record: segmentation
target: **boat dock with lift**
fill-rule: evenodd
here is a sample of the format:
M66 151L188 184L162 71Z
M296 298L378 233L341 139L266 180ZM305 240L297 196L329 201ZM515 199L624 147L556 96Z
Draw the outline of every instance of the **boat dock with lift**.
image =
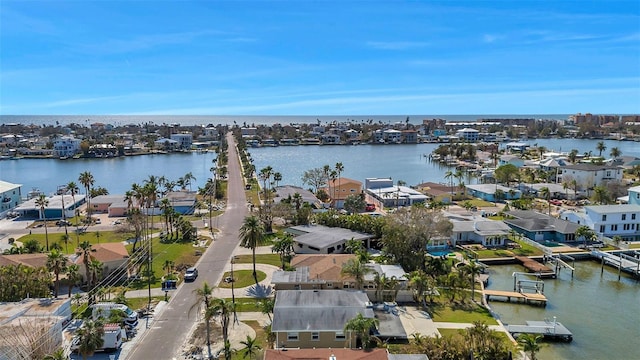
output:
M624 253L614 254L597 250L592 250L591 255L596 258L601 260L602 264L602 272L605 264L612 266L618 269L618 277L620 280L620 272L626 272L636 277L640 277L640 251L633 251L631 256Z
M542 335L545 340L571 342L573 339L573 334L566 327L556 320L555 315L553 320L546 319L543 321L526 321L526 325L507 325L507 331L513 335L515 339L521 334L527 334Z

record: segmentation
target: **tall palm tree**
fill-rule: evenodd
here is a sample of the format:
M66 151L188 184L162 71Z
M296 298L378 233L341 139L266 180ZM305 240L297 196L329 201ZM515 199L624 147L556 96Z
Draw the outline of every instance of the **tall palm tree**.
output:
M80 274L79 273L79 265L75 264L70 264L66 269L66 276L69 284L68 287L68 297L71 298L71 294L74 286L77 285L81 278Z
M84 186L85 190L87 205L87 217L91 219L91 200L90 189L93 185L95 182L93 175L88 171L87 171L80 173L78 181Z
M79 210L76 204L75 199L75 195L78 193L79 189L76 183L72 181L66 185L67 192L68 191L69 191L72 197L75 215L76 215L76 241L77 239L76 246L80 245L79 244L79 232L78 227L79 225L78 220Z
M292 235L286 232L283 237L281 237L274 241L272 248L272 252L275 252L279 254L281 262L281 269L285 270L286 260L293 252L293 245L294 243Z
M53 272L55 276L55 284L54 297L57 298L59 293L59 276L61 272L65 272L66 270L68 260L66 256L59 251L54 248L48 255L46 265L49 271Z
M602 152L607 148L603 141L601 141L597 143L596 150L600 151L599 152L599 157L603 156L602 155Z
M279 172L275 172L273 175L273 181L275 185L276 189L277 188L280 181L282 181L283 177L281 173Z
M448 170L445 174L445 179L449 179L451 192L452 198L453 196L453 183L454 173L450 170Z
M60 347L53 352L44 356L42 360L67 360L68 358L65 353L65 352L64 348Z
M539 342L542 338L542 335L528 334L521 334L517 340L519 345L523 350L525 352L529 353L529 360L536 360L536 353L540 351L541 346L540 346Z
M84 360L91 356L104 345L104 341L103 337L104 333L104 327L99 321L85 320L82 327L77 330L79 341L78 353L81 355Z
M36 199L35 203L36 205L40 210L40 215L42 219L43 217L45 231L46 249L47 253L49 251L48 232L45 209L49 205L49 201L44 194L42 194Z
M369 273L373 271L370 267L366 266L366 263L361 262L357 256L356 258L350 259L343 265L341 271L341 275L346 275L354 278L355 283L357 289L361 290L364 282L364 276Z
M273 312L275 303L275 299L271 298L267 298L260 301L258 301L258 307L260 310L262 314L266 314L268 316L270 324L272 322L272 318L271 315Z
M225 344L229 341L228 334L229 327L231 314L233 314L235 305L231 302L223 298L212 298L210 306L206 310L205 314L205 318L211 319L213 317L219 317L222 329L223 340ZM225 350L225 360L231 360L231 352Z
M83 264L85 267L85 275L86 275L85 279L87 283L88 288L91 288L91 279L92 281L91 273L90 264L92 256L91 257L92 245L87 241L85 241L80 244L80 248L82 253L83 259Z
M192 291L196 297L196 300L189 310L188 315L194 308L198 308L204 304L205 312L205 316L210 307L211 301L211 296L214 288L205 281L200 289L198 288ZM210 322L205 318L206 336L206 340L208 352L208 359L212 358L211 344L210 335Z
M472 301L476 300L475 299L475 277L476 275L481 273L482 269L482 268L478 263L474 261L470 261L469 263L464 266L464 271L471 276L471 287Z
M583 225L576 229L575 234L576 240L583 239L585 247L589 241L591 241L595 240L597 236L595 232L587 226Z
M550 199L551 193L548 187L542 187L540 190L540 196L546 200L548 205L548 214L550 217L551 210L551 206Z
M365 318L362 314L358 314L354 318L347 321L344 328L345 332L355 333L357 337L361 340L362 346L365 350L369 347L369 343L371 338L371 330L380 323L376 318Z
M338 186L340 186L341 182L341 175L344 170L344 166L341 162L337 162L335 166L335 170L337 175L338 182Z
M240 341L240 344L244 346L243 351L244 351L243 355L243 359L247 357L249 357L249 359L255 359L258 354L261 349L262 349L258 342L256 337L252 338L248 335L247 334L246 339L247 340Z
M252 215L252 216L245 217L243 224L240 229L240 245L243 247L252 249L253 276L257 287L258 283L256 268L256 248L264 243L264 237L265 233L264 228L261 222L257 217Z

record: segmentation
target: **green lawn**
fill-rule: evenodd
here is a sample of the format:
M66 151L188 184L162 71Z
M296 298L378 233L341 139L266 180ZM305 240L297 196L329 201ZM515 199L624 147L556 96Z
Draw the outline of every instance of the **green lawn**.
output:
M432 315L433 321L438 322L470 323L477 321L483 321L490 325L496 325L497 321L493 318L488 310L478 305L469 305L473 307L469 310L465 309L455 309L448 305L437 304L430 307L430 312Z
M246 356L242 348L241 349L242 345L235 346L236 351L232 354L231 359L234 360L257 359L262 359L263 350L267 348L267 335L264 330L257 321L242 321L251 327L256 333L256 338L257 342L262 350L258 350L258 355L254 357L250 357Z
M479 209L482 207L494 207L495 205L494 203L475 198L474 199L462 201L457 205L460 205L461 206L463 202L469 201L471 204Z
M629 249L640 249L640 242L636 242L636 243L629 244Z
M134 233L113 231L90 231L77 235L74 228L69 227L69 238L67 244L63 241L64 233L48 233L49 246L55 243L59 244L61 247L63 252L70 254L74 253L78 244L88 240L91 244L104 243L121 242L133 237L134 237ZM23 243L30 239L34 239L38 241L43 248L46 247L46 234L32 234L30 235L25 235L15 240Z
M253 276L253 270L235 270L233 275L235 280L234 287L237 288L242 288L256 284ZM231 276L231 272L225 272L223 276L223 280L219 283L218 287L223 288L231 288L231 283L225 283L224 279ZM258 281L262 281L266 278L266 274L262 271L256 270Z
M276 254L256 254L256 263L266 264L281 267L280 255ZM252 254L247 254L245 255L240 255L236 256L236 263L247 263L252 264Z
M148 305L149 299L148 297L143 297L141 298L127 298L128 304L127 306L132 309L135 310L139 309L144 308ZM164 301L164 296L152 296L152 303L156 303L160 301ZM170 294L169 297L170 299Z
M457 329L441 328L437 328L438 332L440 333L442 337L453 336L460 334L463 334L464 329Z
M236 312L261 312L257 304L260 299L253 298L239 297L236 296L235 300L236 306ZM231 302L232 300L231 298L227 298L224 300Z

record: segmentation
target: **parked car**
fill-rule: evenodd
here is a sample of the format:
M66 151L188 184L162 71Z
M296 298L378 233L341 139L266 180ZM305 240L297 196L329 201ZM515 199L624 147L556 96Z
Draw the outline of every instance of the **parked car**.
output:
M376 209L375 205L373 204L366 204L365 211L368 212L375 211Z
M187 281L195 281L198 275L198 271L196 267L191 267L187 269L184 276L184 280Z
M562 202L560 200L556 199L552 199L548 202L553 205L558 206L562 205Z
M72 223L66 220L58 220L57 222L56 220L56 225L59 226L70 226L71 224Z

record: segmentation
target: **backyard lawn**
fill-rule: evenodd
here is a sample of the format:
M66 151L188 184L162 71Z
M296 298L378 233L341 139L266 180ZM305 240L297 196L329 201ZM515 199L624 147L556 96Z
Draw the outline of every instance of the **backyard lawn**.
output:
M256 254L256 263L266 264L281 267L281 262L279 254ZM236 263L252 263L252 254L247 254L245 255L240 255L236 256Z
M454 308L449 304L444 304L438 303L429 307L429 312L431 313L433 321L438 322L470 323L477 321L486 322L489 325L496 325L497 321L492 317L489 311L485 308L474 304L464 308Z
M69 254L73 254L78 244L87 241L92 244L104 243L121 242L133 237L135 235L131 232L107 231L90 231L79 234L76 233L74 228L69 227L68 240L66 245L64 241L64 234L58 233L48 233L49 247L55 243L60 245L64 253ZM23 243L30 239L36 239L43 248L46 247L46 234L32 234L30 235L25 235L15 240Z
M236 306L236 311L239 312L262 312L258 307L258 303L261 299L254 298L238 297L236 296L235 300ZM226 301L231 302L233 298L225 298Z

